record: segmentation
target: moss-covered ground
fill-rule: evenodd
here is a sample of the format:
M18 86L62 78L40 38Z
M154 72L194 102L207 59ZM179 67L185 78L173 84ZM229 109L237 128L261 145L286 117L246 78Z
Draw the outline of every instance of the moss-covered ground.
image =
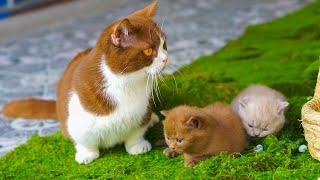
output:
M298 11L271 22L248 27L243 36L229 43L219 51L211 55L201 57L172 76L165 77L165 83L160 84L162 103L157 102L156 113L163 109L168 109L180 104L203 106L216 101L230 102L242 88L254 83L265 84L282 92L287 96L290 103L290 109L287 113L287 124L278 136L270 136L260 141L252 143L247 150L237 157L223 153L200 163L192 169L183 167L183 157L169 159L162 154L163 147L154 146L151 152L139 156L128 155L121 145L105 151L101 157L89 165L79 165L74 159L75 151L71 142L63 137L60 132L52 136L44 137L34 136L24 145L20 146L0 159L0 179L9 179L119 179L214 179L317 179L320 175L320 162L312 158L308 152L299 153L297 149L301 144L306 144L299 119L302 105L313 95L319 65L320 47L320 0L316 2ZM161 122L155 127L149 130L147 137L153 144L163 137ZM255 153L252 149L256 144L261 144L265 147L263 152Z

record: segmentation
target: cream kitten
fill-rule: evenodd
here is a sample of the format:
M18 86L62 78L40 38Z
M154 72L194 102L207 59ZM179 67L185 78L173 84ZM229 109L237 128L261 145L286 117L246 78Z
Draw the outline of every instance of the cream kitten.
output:
M280 131L284 125L285 121L284 113L287 108L289 104L284 96L280 93L268 87L261 85L252 85L246 89L241 92L231 103L231 107L234 111L238 113L247 132L251 137L257 138L261 138L266 136L270 134L274 134Z

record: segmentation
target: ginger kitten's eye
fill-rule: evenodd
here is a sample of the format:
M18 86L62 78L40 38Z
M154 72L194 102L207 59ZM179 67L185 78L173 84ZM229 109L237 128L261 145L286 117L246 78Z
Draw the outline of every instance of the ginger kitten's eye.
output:
M145 49L143 52L146 56L150 56L152 54L153 50L152 48L147 48L149 49Z
M180 144L183 142L183 139L176 139L176 141L179 145Z
M168 137L165 138L168 140L170 140L170 138Z

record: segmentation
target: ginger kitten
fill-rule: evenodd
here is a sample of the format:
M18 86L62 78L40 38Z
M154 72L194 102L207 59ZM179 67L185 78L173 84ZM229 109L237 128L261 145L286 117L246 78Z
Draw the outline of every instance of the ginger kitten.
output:
M79 163L87 164L99 157L99 148L109 148L120 143L124 143L127 152L131 154L140 154L151 150L151 144L143 137L148 128L160 120L151 110L150 97L152 89L152 80L168 65L168 55L166 47L166 35L152 19L156 12L158 2L156 1L149 6L113 23L104 29L94 48L79 53L68 65L58 84L57 93L57 102L33 99L16 100L4 106L2 112L5 116L33 118L58 118L63 132L68 137L73 141L76 149L75 159Z
M246 144L246 136L239 116L230 109L229 106L220 103L216 103L205 107L204 108L192 107L184 105L176 107L168 111L160 111L165 117L164 122L163 120L165 140L169 147L164 150L164 154L170 157L174 157L180 154L183 154L185 159L184 166L192 167L199 162L208 158L213 155L218 154L223 151L230 153L243 151Z
M289 104L286 100L285 96L278 92L266 86L260 85L253 85L240 92L239 95L231 102L231 107L234 111L238 113L242 121L248 135L254 138L262 138L270 134L275 134L281 130L284 125L285 121L285 111L289 105Z

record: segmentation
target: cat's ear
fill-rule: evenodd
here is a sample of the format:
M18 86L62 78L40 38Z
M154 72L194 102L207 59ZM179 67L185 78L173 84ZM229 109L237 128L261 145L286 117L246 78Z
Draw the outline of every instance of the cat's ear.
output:
M196 116L192 116L187 122L188 123L186 123L188 127L190 127L200 129L202 128L202 123L201 118L200 118Z
M290 104L286 101L279 101L278 105L279 103L278 108L278 114L281 115L283 111L285 111L289 105Z
M169 111L167 110L163 110L159 112L161 113L161 114L166 117L168 115Z
M131 16L140 16L144 17L151 18L155 16L157 10L158 0L155 0L153 3L146 7L142 9L137 11L130 15Z
M131 31L132 26L131 25L129 20L127 19L123 19L119 24L113 34L111 34L111 38L112 42L115 46L124 46L126 41L129 39L129 34Z
M244 109L248 106L248 98L246 97L244 97L238 100L238 101L241 108Z

